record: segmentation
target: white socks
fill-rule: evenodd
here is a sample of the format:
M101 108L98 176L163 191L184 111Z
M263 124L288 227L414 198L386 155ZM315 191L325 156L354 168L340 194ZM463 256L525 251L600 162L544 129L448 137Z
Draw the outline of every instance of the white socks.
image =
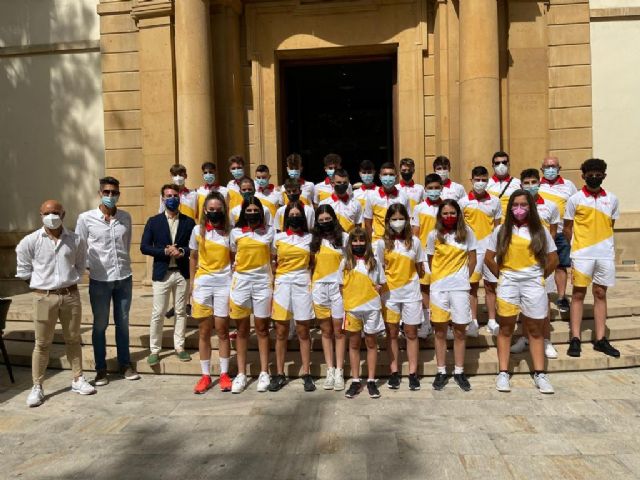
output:
M438 366L437 369L437 373L442 374L446 374L446 366Z
M203 375L210 375L211 373L210 364L210 360L201 360L200 362L201 366L201 370Z
M460 366L455 366L454 369L454 373L455 375L462 374L464 370L464 367Z
M219 361L221 374L226 373L228 373L229 365L229 358L220 358Z

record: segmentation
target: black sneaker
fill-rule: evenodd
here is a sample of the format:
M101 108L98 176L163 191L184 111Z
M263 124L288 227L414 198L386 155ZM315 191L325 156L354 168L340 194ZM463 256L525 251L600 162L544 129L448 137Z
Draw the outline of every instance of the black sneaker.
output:
M569 300L565 297L561 297L563 298L558 298L556 301L556 306L559 312L566 313L570 311L570 305Z
M618 358L620 357L620 352L610 344L607 338L603 336L603 338L594 342L593 345L594 350L604 353L606 355Z
M165 314L165 318L169 319L175 315L175 309L172 307L171 309L167 310Z
M432 384L433 389L438 391L443 389L446 385L448 382L448 378L447 374L439 373L437 373Z
M389 389L398 389L400 388L400 384L401 378L399 373L397 372L392 372L388 380L388 384L387 384Z
M471 386L465 374L463 373L459 373L461 374L454 374L453 377L456 384L464 391L469 391L471 390Z
M409 374L408 378L409 380L409 388L411 391L415 391L420 390L421 386L420 387L420 382L416 373L413 374Z
M359 394L361 392L362 388L362 382L360 381L352 381L349 388L345 393L346 398L353 398Z
M302 377L304 384L304 391L307 392L311 392L316 390L316 386L314 381L311 375L307 374Z
M567 355L571 357L580 357L581 355L581 340L577 337L573 337L570 341L569 347L567 351ZM595 349L595 344L594 347Z
M370 398L379 398L381 395L376 383L374 380L370 380L372 381L367 381L367 387Z
M268 391L272 392L276 392L278 391L287 383L286 378L284 375L277 375L273 376L268 387Z

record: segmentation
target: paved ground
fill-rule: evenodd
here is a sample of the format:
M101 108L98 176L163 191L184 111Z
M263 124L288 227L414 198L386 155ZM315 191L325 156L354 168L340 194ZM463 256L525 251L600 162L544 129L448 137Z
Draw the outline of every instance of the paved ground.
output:
M69 392L69 372L52 371L45 384L46 404L30 410L24 404L30 384L30 369L17 368L17 384L9 385L2 365L0 370L0 478L182 479L215 478L232 479L343 479L477 478L488 479L515 478L609 479L640 478L640 368L552 375L557 394L541 397L526 374L514 377L512 394L500 394L493 389L493 376L472 377L473 392L463 393L452 381L442 393L425 388L419 392L408 392L405 380L400 391L391 392L383 385L381 400L372 400L363 394L358 399L346 400L342 393L321 391L303 393L301 380L295 380L280 392L257 394L254 384L242 395L223 394L216 390L200 397L190 393L196 377L148 375L136 383L118 379L91 397L80 397ZM425 378L422 387L428 387L431 379Z

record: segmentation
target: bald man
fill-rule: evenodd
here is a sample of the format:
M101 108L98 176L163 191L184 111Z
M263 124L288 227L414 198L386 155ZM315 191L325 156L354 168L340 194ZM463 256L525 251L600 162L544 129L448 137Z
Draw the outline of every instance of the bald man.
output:
M40 214L43 227L24 237L16 247L17 261L17 277L27 282L34 293L34 315L35 343L32 358L32 368L33 386L26 403L30 407L36 407L42 404L44 400L43 383L49 359L49 351L53 339L56 322L60 319L66 346L67 361L71 364L73 375L71 386L72 392L84 395L95 394L95 388L85 380L83 375L80 328L82 312L80 298L77 285L86 266L86 245L80 237L63 226L65 212L62 204L55 200L47 200L41 205Z

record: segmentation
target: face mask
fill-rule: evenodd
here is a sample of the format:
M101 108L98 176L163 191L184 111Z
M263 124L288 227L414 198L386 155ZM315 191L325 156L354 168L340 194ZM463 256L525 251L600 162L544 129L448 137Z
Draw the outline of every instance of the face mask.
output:
M540 186L539 184L534 184L536 185L532 185L524 186L523 189L529 193L535 198L538 193Z
M402 232L405 226L406 222L405 220L391 220L389 223L391 229L398 233Z
M295 202L299 201L300 198L300 194L287 194L287 195L289 202Z
M504 164L498 164L494 166L494 172L499 176L505 176L508 172L508 166Z
M102 196L101 200L103 205L108 208L111 209L115 208L119 198L119 196Z
M205 173L204 175L203 173L203 178L206 184L212 184L215 182L215 178L216 178L214 173Z
M231 173L235 180L239 180L240 178L244 177L244 169L242 168L231 169Z
M293 170L287 169L288 175L290 178L295 179L299 179L301 174L300 170Z
M585 178L585 182L589 188L594 189L596 189L600 187L604 179L603 178L595 177L590 177L590 176Z
M457 216L448 216L446 217L442 217L442 222L444 226L448 229L451 229L456 226L457 222Z
M444 169L437 169L435 173L439 175L443 181L445 181L449 179L449 171Z
M437 189L430 189L425 191L425 193L428 199L433 202L437 201L440 198L441 194L441 190Z
M206 211L206 216L209 222L214 225L217 225L222 223L224 219L224 213L220 211L208 211L207 213Z
M488 182L484 181L475 181L477 182L473 182L473 190L477 193L483 193L486 191L487 185Z
M55 230L59 228L62 224L62 220L60 216L52 213L42 216L43 225L47 228L51 230Z
M245 213L245 217L248 224L251 225L255 225L259 223L260 219L260 214L256 212L254 213Z
M396 176L394 175L384 175L380 177L382 185L387 188L390 188L394 186L396 182Z
M360 177L362 181L365 185L369 185L373 183L374 179L374 174L366 173L362 174L360 174Z
M335 169L326 169L325 171L327 176L329 177L333 177L335 172Z
M268 186L268 184L269 180L264 178L259 178L255 180L256 185L261 188L264 188Z
M347 191L349 186L348 184L337 184L334 186L334 190L337 195L342 195L346 194Z
M301 229L303 226L305 221L306 221L304 217L300 216L290 216L288 219L288 223L291 228L294 229Z
M550 181L554 181L558 176L558 168L554 167L546 167L544 168L543 169L543 174L544 178Z
M241 194L243 198L244 201L247 201L251 200L254 196L255 192L249 191L245 192L241 192Z
M324 233L332 232L335 228L334 224L335 225L333 220L331 220L326 222L317 224L320 231Z
M182 186L185 184L185 177L180 175L177 175L172 177L172 180L175 185Z
M366 245L352 245L352 253L356 256L364 256L364 255L366 251Z
M401 176L402 178L405 182L409 182L411 180L413 176L413 172L401 172Z
M529 213L529 212L528 208L524 208L520 206L514 206L516 207L512 207L512 212L517 221L521 221L527 218Z
M167 210L174 212L179 208L180 203L180 199L177 197L169 197L171 198L166 198L164 201L165 206Z

